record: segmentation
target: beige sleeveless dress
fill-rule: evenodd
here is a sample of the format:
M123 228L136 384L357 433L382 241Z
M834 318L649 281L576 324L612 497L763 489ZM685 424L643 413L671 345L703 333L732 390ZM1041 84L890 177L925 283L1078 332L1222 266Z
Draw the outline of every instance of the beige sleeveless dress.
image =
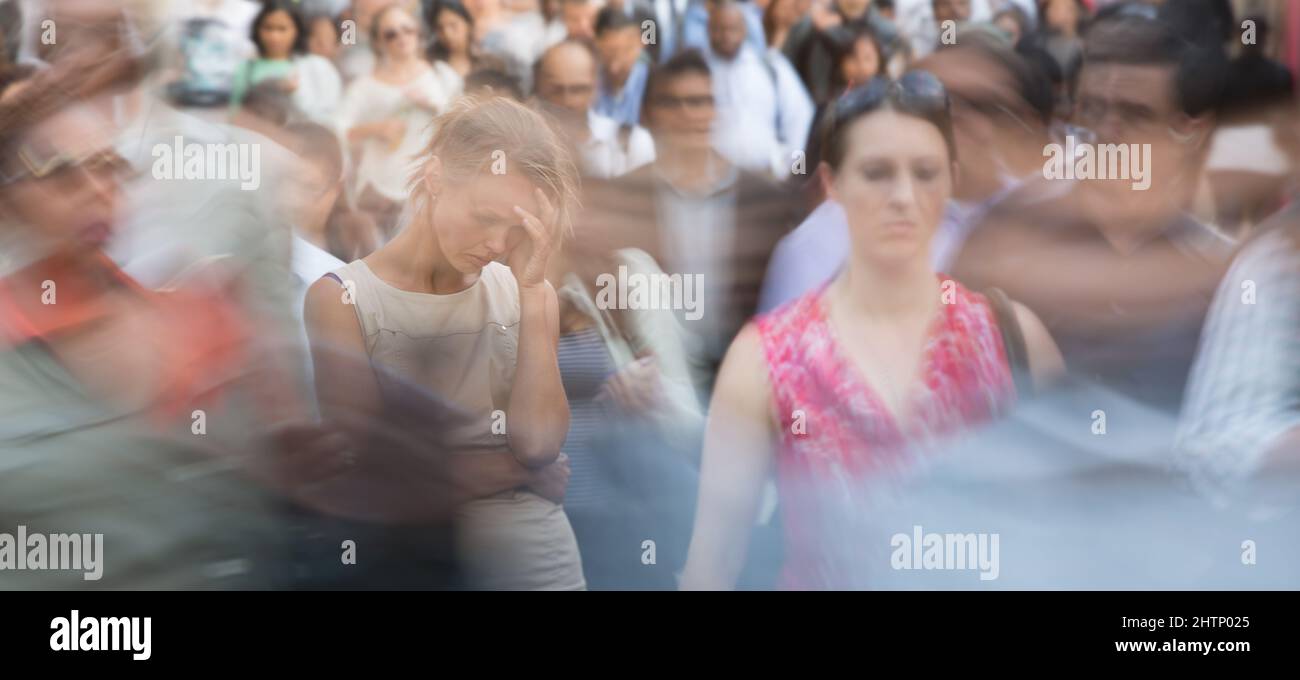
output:
M466 290L444 296L400 290L379 279L360 259L333 272L347 287L354 288L356 310L371 361L404 379L428 388L465 412L466 417L451 424L448 439L462 456L509 451L504 434L493 434L493 423L505 416L515 372L520 314L517 285L509 268L495 261L484 268L478 281ZM576 539L562 506L519 488L469 502L458 510L456 521L456 553L473 587L489 589L521 589L576 590L586 589Z

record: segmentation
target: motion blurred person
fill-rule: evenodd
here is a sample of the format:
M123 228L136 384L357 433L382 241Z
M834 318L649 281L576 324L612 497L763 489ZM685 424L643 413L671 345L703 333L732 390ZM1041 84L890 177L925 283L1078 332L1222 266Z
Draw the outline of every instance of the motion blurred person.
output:
M1295 369L1300 363L1300 212L1300 202L1293 201L1289 207L1260 226L1257 233L1243 246L1218 288L1210 308L1190 376L1176 438L1179 466L1217 501L1235 501L1250 509L1271 508L1294 500L1294 484L1300 461L1300 380Z
M350 198L359 209L370 214L386 239L392 237L398 215L407 196L406 182L414 155L427 144L431 123L462 90L461 77L443 61L433 65L424 60L419 50L419 23L402 5L392 4L379 11L372 23L372 42L380 56L374 72L357 78L348 85L339 113L338 124L359 158Z
M791 191L762 176L737 168L713 149L711 138L716 113L710 71L704 57L691 49L656 67L647 88L644 116L656 145L656 162L609 182L587 182L581 232L573 247L601 253L632 247L648 252L669 274L691 275L700 285L693 314L678 311L688 332L689 363L700 400L706 401L725 349L755 309L761 284L775 242L799 219L798 203Z
M116 231L123 198L120 183L131 168L113 147L118 129L75 94L94 80L89 64L72 69L60 65L41 73L29 88L0 107L0 372L4 431L0 435L0 468L4 469L0 522L32 531L102 534L99 575L65 571L0 571L1 588L224 588L267 587L279 563L273 547L277 531L266 488L243 473L271 483L277 482L255 413L284 412L248 393L232 399L247 369L247 319L220 288L193 281L176 283L166 294L147 289L116 266L102 250ZM212 431L194 425L193 414L213 420ZM207 474L184 474L203 466Z
M771 472L776 474L786 541L781 587L791 589L838 589L871 587L859 578L862 565L855 527L870 512L866 484L909 468L921 450L1000 415L1027 385L1041 387L1062 371L1060 356L1042 324L1026 307L969 291L932 269L929 247L952 189L956 160L946 92L934 76L915 70L899 81L875 80L836 101L820 173L830 195L845 206L851 221L852 250L846 267L831 283L748 323L730 348L719 377L707 426L697 519L681 587L688 589L733 588L747 552L748 529L757 511L763 482ZM1004 346L1005 325L1014 326L1024 339L1021 347Z
M718 151L740 167L755 172L770 173L780 180L789 176L803 154L814 112L814 106L793 68L778 50L756 52L745 43L746 29L741 7L735 0L711 0L709 28L710 50L708 54L717 111L715 145Z
M295 198L299 202L294 225L295 236L344 263L369 255L377 247L378 235L373 222L347 205L344 189L344 161L341 142L334 131L314 123L301 122L290 124L285 130L288 146L303 162L294 178ZM326 272L305 280L309 285ZM301 299L297 309L301 312Z
M666 274L648 253L631 247L602 253L589 248L575 249L572 241L552 257L548 279L558 282L560 333L557 358L571 412L570 427L563 446L573 470L564 503L582 554L584 576L591 589L676 589L675 575L684 563L693 510L703 425L702 409L691 380L685 328L670 305L621 305L618 300L638 294L620 282L663 281ZM647 539L654 545L655 561L647 564L642 559ZM669 296L687 293L670 279L666 289Z
M1000 202L972 232L952 272L970 287L999 286L1036 312L1056 338L1073 373L1169 413L1177 413L1207 306L1234 244L1211 226L1196 221L1186 214L1214 125L1214 111L1222 85L1222 54L1186 43L1148 7L1136 10L1092 25L1078 86L1074 122L1087 130L1068 143L1072 148L1111 154L1111 161L1097 160L1089 172L1087 163L1067 158L1077 179L1062 178L1045 160L1044 178L1069 185L1066 194L1056 198L1032 196Z
M624 174L654 160L654 145L649 133L641 126L623 125L590 109L595 98L597 75L597 63L592 49L585 43L574 40L566 40L548 49L537 62L535 70L536 95L558 119L577 149L583 175L606 178Z
M551 468L568 477L559 451L569 425L569 411L555 356L558 330L556 293L545 277L548 260L568 221L576 189L576 172L562 144L537 113L501 97L486 100L462 99L440 119L411 179L412 196L396 238L379 250L320 279L309 290L305 314L313 345L319 402L326 420L341 412L380 413L394 407L391 374L424 386L461 410L443 429L460 467L471 466L484 493L457 509L457 555L475 588L582 590L584 583L579 552L559 497L545 498L526 488L532 471ZM339 364L338 356L367 357L377 370L369 376ZM492 173L495 151L507 152L506 173ZM505 256L510 266L495 261Z

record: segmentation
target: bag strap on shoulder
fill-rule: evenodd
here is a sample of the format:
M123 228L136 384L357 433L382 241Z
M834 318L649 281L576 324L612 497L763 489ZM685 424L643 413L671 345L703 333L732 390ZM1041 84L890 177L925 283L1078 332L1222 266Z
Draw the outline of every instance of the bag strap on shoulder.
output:
M1033 385L1029 367L1028 351L1022 330L1015 312L1014 305L1004 291L999 288L992 287L985 290L984 294L989 302L1002 337L1004 348L1011 371L1017 394L1023 397L1033 394Z

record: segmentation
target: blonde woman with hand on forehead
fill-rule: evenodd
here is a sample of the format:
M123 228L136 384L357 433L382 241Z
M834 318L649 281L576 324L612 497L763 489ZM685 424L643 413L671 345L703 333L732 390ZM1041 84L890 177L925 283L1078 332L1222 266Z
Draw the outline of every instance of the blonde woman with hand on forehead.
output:
M560 502L568 474L560 449L568 428L569 410L557 363L558 319L556 291L545 278L548 262L570 220L578 174L561 141L538 114L518 103L500 97L488 99L464 98L436 122L436 130L411 179L411 198L400 220L398 233L387 245L315 282L307 297L306 317L311 337L322 413L381 413L394 389L384 374L426 387L461 411L443 431L461 475L482 494L460 506L455 515L456 554L471 585L479 589L585 589L577 543ZM369 357L375 376L351 376L331 358L339 351Z

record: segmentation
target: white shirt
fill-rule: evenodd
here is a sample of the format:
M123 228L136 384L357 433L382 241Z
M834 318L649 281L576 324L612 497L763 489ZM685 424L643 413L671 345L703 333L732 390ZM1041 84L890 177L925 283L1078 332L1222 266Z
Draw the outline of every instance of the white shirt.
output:
M300 345L305 361L304 372L307 382L308 394L314 394L314 368L311 360L309 339L305 325L304 312L307 291L312 284L326 274L344 266L345 262L294 233L292 237L290 268L292 279L292 292L291 311L297 328Z
M379 138L368 138L362 145L355 185L351 189L351 197L356 200L368 185L389 200L402 201L407 197L407 186L415 155L422 151L432 135L431 123L461 91L463 83L459 75L446 62L439 62L403 87L383 82L368 74L348 84L338 118L338 128L345 137L348 130L360 124L401 117L406 123L405 135L395 149ZM435 103L437 110L433 111L414 105L404 92L412 88L421 91Z
M649 132L640 126L632 127L625 147L620 138L620 124L611 118L589 111L588 118L589 138L578 147L584 175L599 178L612 178L626 173L654 161L655 153L653 141Z
M725 157L742 168L783 178L789 175L798 153L803 152L815 112L814 104L790 63L777 49L769 50L764 57L744 44L735 57L729 61L711 53L708 57L717 111L713 136L716 148Z
M331 124L337 114L342 95L342 81L336 68L329 60L314 54L294 56L294 65L297 72L298 85L293 94L293 100L298 109L314 121L326 124Z

